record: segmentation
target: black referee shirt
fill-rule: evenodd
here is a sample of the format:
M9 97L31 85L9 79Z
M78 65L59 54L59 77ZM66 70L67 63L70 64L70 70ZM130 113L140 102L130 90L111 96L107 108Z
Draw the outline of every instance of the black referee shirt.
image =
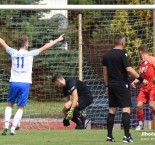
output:
M108 83L124 82L129 83L128 72L127 74L126 67L127 67L131 66L130 65L129 60L127 55L128 54L124 52L124 51L120 49L115 49L115 48L111 50L106 53L103 57L102 64L103 66L107 66L108 72Z

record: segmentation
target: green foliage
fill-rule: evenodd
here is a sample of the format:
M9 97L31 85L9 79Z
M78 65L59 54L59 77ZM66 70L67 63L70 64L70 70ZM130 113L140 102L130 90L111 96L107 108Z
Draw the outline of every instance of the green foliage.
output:
M32 93L35 96L31 98L35 99L33 100L44 101L54 100L58 99L63 96L61 92L62 92L62 90L58 90L58 88L55 88L52 83L51 80L53 74L57 72L58 73L62 73L66 78L71 76L76 78L78 75L78 73L76 69L78 64L78 52L75 50L67 50L69 51L63 50L54 49L50 49L48 50L36 58L34 62L33 73L34 71L33 80L33 86L31 87Z
M15 40L21 35L23 34L27 34L29 39L29 44L30 48L39 48L49 41L49 40L53 40L57 38L63 32L59 32L57 27L58 27L56 22L51 20L52 19L43 19L43 11L44 13L48 12L46 13L50 12L46 10L42 11L38 10L1 10L0 16L1 22L0 20L0 25L1 29L0 36L1 37L5 40L8 45L14 48L16 48ZM10 62L6 61L7 59L9 60L10 58L6 52L5 51L1 51L0 55L3 60L5 60L1 65L0 63L0 68L7 77L7 79L3 77L4 78L0 77L1 82L6 85L5 86L5 93L7 93L8 85L9 85L8 81L10 76ZM38 68L35 67L34 70L37 69L43 71L43 69L46 70L48 69L49 65L51 65L51 61L50 56L54 57L56 56L50 55L49 57L50 51L49 51L45 53L41 57L37 59L36 64L37 67L38 65ZM0 2L0 4L27 4L31 5L32 4L36 4L42 0L29 0L25 1L17 0L12 1L4 0ZM45 79L45 83L46 83L46 79L52 74L48 74L42 73L42 74L38 76L41 80ZM33 88L33 92L37 92L38 88L38 87L42 86L38 84L34 87ZM71 71L66 69L65 65L63 68L65 72ZM65 43L64 42L60 43L55 47L58 47ZM46 87L45 88L40 91L47 91ZM72 73L75 74L75 70L72 69ZM45 98L44 94L40 95L43 98ZM0 90L0 93L3 94L3 90ZM52 60L52 61L56 61L57 63L57 60ZM60 53L58 52L54 51L56 52L54 53ZM51 93L51 89L50 87L50 91ZM49 79L48 82L50 82ZM70 58L69 56L68 59Z
M2 0L4 1L0 1L0 4L13 4L11 5L16 4L25 4L23 5L32 4L38 4L39 1L42 1L40 0L24 0L26 1L20 0Z
M126 49L130 57L132 58L131 63L134 66L138 66L139 58L137 52L137 48L141 43L148 44L151 54L153 46L152 47L153 36L152 32L153 20L153 15L152 11L148 10L134 10L130 11L124 10L112 10L104 11L100 10L92 11L85 10L81 11L77 11L69 10L68 12L69 26L67 30L61 31L58 30L58 22L53 20L46 19L42 19L43 12L48 12L50 11L24 10L1 10L0 17L1 19L0 24L1 30L0 35L10 46L15 47L14 40L20 35L24 33L28 35L30 44L30 48L38 48L50 40L57 38L63 31L67 37L65 41L68 43L69 47L68 51L60 50L56 49L65 42L60 43L54 47L54 50L49 50L40 55L34 62L34 67L33 82L32 91L34 95L34 99L41 100L41 99L48 100L48 97L51 99L58 94L57 90L52 86L50 87L51 82L50 82L52 74L55 72L60 72L67 76L78 76L76 70L78 63L77 59L78 57L77 51L78 47L78 14L81 13L82 15L82 23L83 45L83 51L84 59L97 73L102 75L101 62L101 57L105 50L110 49L113 44L113 35L117 33L124 33L127 37L127 44ZM154 2L150 0L109 0L100 1L102 0L68 0L68 4L90 4L88 5L95 4L144 4L146 1L146 4L151 4ZM10 62L5 60L8 59L8 55L6 55L5 51L1 51L0 56L5 61L0 65L0 69L4 70L8 79L10 74ZM0 4L36 4L42 0L29 0L25 1L17 0L2 0ZM4 82L6 82L4 78L0 78ZM48 93L51 96L45 97Z
M152 34L153 23L151 17L152 19L152 11L148 10L144 11L136 10L131 11L123 10L116 10L113 20L112 20L110 25L111 27L111 33L124 33L126 36L127 41L126 50L128 52L130 59L131 57L131 62L132 66L135 66L135 69L138 65L139 61L137 48L142 44L147 44L151 51L150 53L153 53L153 48L152 44L153 40L153 32Z
M74 4L79 5L86 4L84 5L90 4L94 4L94 0L68 0L68 4L73 4L76 5Z
M84 56L86 56L88 60L93 59L96 63L100 63L100 62L99 58L103 51L104 51L111 48L113 44L112 37L113 39L114 34L119 33L123 33L127 36L127 40L126 51L128 52L129 56L131 59L131 64L137 69L136 67L139 66L139 57L137 51L137 47L141 44L147 44L150 49L150 53L152 53L152 51L153 45L152 47L153 35L152 31L153 25L153 11L151 10L113 10L104 11L100 10L96 11L92 10L94 11L79 11L81 12L69 11L69 12L71 16L71 26L70 24L71 29L76 28L77 28L78 21L76 16L79 14L77 13L82 13L82 17L83 37L83 42L84 46L83 50L84 52ZM124 4L153 4L153 1L149 0L128 0L124 1L120 0L115 1L115 0L111 1L107 0L104 1L94 0L93 1L89 0L82 1L78 0L68 0L69 4ZM73 43L78 40L74 38ZM88 51L85 49L89 49L89 54L88 56ZM95 64L92 64L94 68L95 70ZM96 71L98 72L103 73L98 70ZM89 39L86 37L89 36Z
M0 102L5 102L8 94L9 82L10 68L10 59L6 59L3 54L0 58L0 63L1 61L0 66ZM1 52L3 52L2 50Z

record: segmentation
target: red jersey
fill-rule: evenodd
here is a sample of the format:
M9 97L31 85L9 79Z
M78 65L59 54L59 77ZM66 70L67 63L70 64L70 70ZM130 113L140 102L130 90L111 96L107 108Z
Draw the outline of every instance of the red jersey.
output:
M152 83L153 78L155 78L155 57L151 56L148 56L146 59L141 62L140 66L140 70L138 71L140 71L140 75L145 79L148 81L148 85L147 86L143 86L143 83L142 86L144 88L148 88L149 90L152 86L153 85L154 86Z

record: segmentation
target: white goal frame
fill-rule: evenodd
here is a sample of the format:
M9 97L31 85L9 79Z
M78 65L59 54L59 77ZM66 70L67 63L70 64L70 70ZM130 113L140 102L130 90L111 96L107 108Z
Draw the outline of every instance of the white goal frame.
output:
M155 5L0 5L0 10L155 10Z

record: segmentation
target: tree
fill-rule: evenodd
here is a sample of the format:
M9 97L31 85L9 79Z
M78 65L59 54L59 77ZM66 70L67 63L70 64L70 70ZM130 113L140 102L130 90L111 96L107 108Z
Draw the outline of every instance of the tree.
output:
M76 11L70 10L72 11L68 11L69 17L69 22L70 24L68 30L68 35L71 35L71 43L75 44L75 47L78 48L77 44L78 40L78 14L82 14L82 24L83 44L83 49L84 61L90 64L94 70L98 76L98 77L102 77L101 60L100 61L101 56L104 52L106 50L111 48L113 44L110 42L112 42L111 37L112 39L112 36L108 28L108 25L110 25L110 21L113 19L113 15L110 15L115 11L113 10L106 11L100 10L90 10ZM100 4L115 4L118 2L114 0L113 1L105 0L104 1L98 0L97 0L68 0L68 4L83 4L87 5ZM72 30L76 30L77 31L73 31L72 33ZM71 34L70 33L71 30Z
M137 49L140 44L147 44L150 49L149 50L151 54L153 50L153 35L152 31L153 27L153 11L149 10L116 10L113 18L110 25L111 29L111 33L124 33L127 37L127 42L126 51L128 52L129 56L131 59L131 63L137 70L137 66L139 66L139 60L138 53ZM132 0L128 3L131 4L143 4L144 2L145 1L136 0ZM147 4L153 4L153 1L147 0ZM120 2L117 3L120 4Z
M1 36L9 45L10 46L14 48L17 48L14 40L23 34L27 34L29 39L31 49L32 48L37 48L44 44L45 43L44 41L48 42L46 38L50 39L50 37L54 37L50 34L52 33L47 33L43 35L41 35L42 30L43 31L45 32L45 31L41 29L44 28L46 29L45 22L45 20L47 24L49 24L49 20L51 24L51 21L48 19L42 19L43 15L43 12L47 12L49 11L29 10L1 10L0 15L0 22L1 32L0 34ZM0 79L2 84L4 87L1 87L0 92L0 94L4 94L3 97L4 98L5 98L7 94L6 92L8 88L9 84L8 84L10 73L10 67L11 62L9 57L8 56L5 51L1 51L0 56L2 64L1 62L0 67L0 71L2 75L0 75ZM28 1L15 0L10 2L10 0L4 0L0 2L0 4L24 4L28 5L37 4L42 0L26 0ZM45 61L45 59L42 59L42 61ZM6 88L6 91L4 91L4 88ZM35 43L33 42L37 42L37 44ZM44 39L42 38L47 37ZM39 34L39 36L36 35Z
M78 22L77 19L78 13L82 13L83 29L82 34L83 32L83 47L84 59L90 63L93 67L96 72L102 77L101 62L102 56L104 52L112 48L113 46L113 40L114 34L119 33L124 33L127 37L127 45L126 50L129 54L130 59L131 57L131 62L132 66L138 66L139 61L139 57L134 57L139 55L137 53L137 48L141 43L148 44L150 51L151 52L153 38L152 30L153 22L153 14L152 10L109 10L105 11L101 10L96 11L92 10L94 11L69 11L70 19L69 18L71 26L70 24L71 29L77 30L77 26ZM113 4L117 5L118 4L153 4L152 0L130 0L125 1L119 0L106 0L102 1L98 0L68 0L69 4ZM77 42L77 38L74 37L74 41L72 38L73 43ZM78 33L75 31L76 35ZM98 65L95 64L100 64Z
M1 27L4 31L1 31L1 36L11 47L16 48L16 44L14 40L23 34L27 34L29 39L29 44L31 49L39 48L50 40L55 39L66 30L60 31L58 27L58 20L50 19L43 17L43 13L47 13L50 11L44 10L45 11L35 10L2 10L0 14L1 22L0 20ZM68 76L74 75L75 77L76 70L75 68L77 64L77 51L73 51L57 50L55 48L60 46L65 43L62 42L40 55L34 60L33 75L33 84L31 87L31 92L33 99L37 100L41 100L48 101L53 98L53 95L55 91L54 86L50 85L51 83L51 78L52 74L56 71L62 72ZM4 82L1 83L6 85L4 87L8 89L8 82L10 74L10 65L11 61L8 59L8 55L3 50L3 53L0 53L2 59L6 58L0 66L0 70L2 75L0 75L0 79ZM5 0L0 3L3 4L23 4L29 5L33 4L37 4L42 0L29 0L25 1L17 0L11 1ZM2 89L0 91L4 94ZM7 93L5 92L5 98Z

